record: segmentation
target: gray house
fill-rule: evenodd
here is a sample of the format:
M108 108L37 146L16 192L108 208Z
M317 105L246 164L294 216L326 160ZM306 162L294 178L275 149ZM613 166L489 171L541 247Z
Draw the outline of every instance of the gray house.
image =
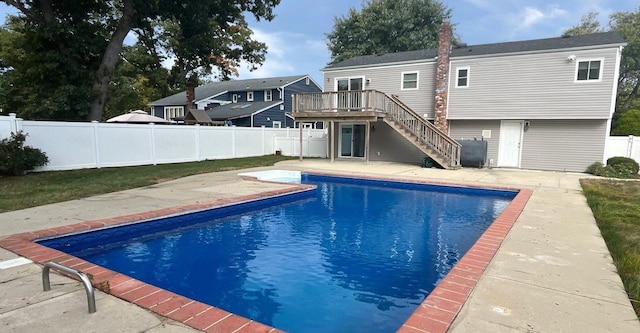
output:
M487 142L487 154L484 166L582 172L595 161L603 162L606 140L609 135L611 120L614 111L621 55L625 42L617 31L576 36L469 46L451 44L451 30L447 23L442 25L438 49L357 57L324 67L324 96L305 94L294 96L294 117L299 121L322 120L331 123L331 158L358 158L416 163L428 155L444 167L459 168L460 147L458 143L464 140L482 140Z
M292 76L213 82L193 88L193 93L185 91L149 103L153 115L170 120L181 119L186 116L189 102L191 102L192 107L206 112L212 122L219 123L230 122L234 125L246 127L294 127L294 122L291 114L291 106L292 94L307 92L319 92L323 90L308 74ZM315 128L321 128L322 123L306 123L305 126Z

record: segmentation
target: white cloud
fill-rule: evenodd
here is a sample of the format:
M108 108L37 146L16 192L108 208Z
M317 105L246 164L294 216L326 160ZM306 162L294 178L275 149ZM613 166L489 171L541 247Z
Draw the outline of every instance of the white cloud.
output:
M314 59L322 59L326 55L327 51L326 45L324 41L310 39L305 35L300 33L284 31L272 32L267 32L257 29L253 29L253 38L266 44L268 48L265 61L256 71L249 71L249 67L247 63L241 63L239 70L239 78L243 79L263 77L295 75L308 73L311 71L316 71L320 68L307 68L308 64Z
M545 15L539 10L535 8L527 7L526 7L521 15L522 18L520 27L518 28L527 28L533 25L537 22L543 19L544 19Z

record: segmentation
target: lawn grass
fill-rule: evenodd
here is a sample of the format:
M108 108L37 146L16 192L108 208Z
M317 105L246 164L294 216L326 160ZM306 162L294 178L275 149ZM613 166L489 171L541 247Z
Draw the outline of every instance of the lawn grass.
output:
M112 168L90 169L84 169L65 171L30 173L24 176L12 177L0 176L0 213L53 203L88 197L90 196L150 185L178 178L197 174L272 165L277 162L293 158L291 157L269 155L257 157L184 163Z
M582 179L581 183L583 191L592 210L603 237L608 247L628 295L637 314L640 319L640 182L632 181L593 179Z

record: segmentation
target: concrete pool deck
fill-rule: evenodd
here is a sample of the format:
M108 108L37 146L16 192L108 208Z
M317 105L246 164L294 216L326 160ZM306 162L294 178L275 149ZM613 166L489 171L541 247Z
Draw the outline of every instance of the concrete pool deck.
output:
M528 188L534 190L531 198L449 329L452 332L640 332L640 323L632 309L592 215L581 192L578 179L588 176L583 174L502 170L498 169L467 169L452 171L422 168L410 165L378 162L367 164L355 161L338 161L332 164L324 160L283 161L275 167L258 169L285 169L367 175L471 184ZM52 274L52 291L43 292L40 277L41 267L35 263L0 269L0 331L39 332L44 331L67 332L89 331L96 332L194 332L191 328L120 299L97 291L97 313L88 315L85 292L77 281ZM0 214L0 238L14 234L186 205L196 205L226 198L284 189L289 185L245 181L236 176L239 170L188 177L152 186ZM0 262L19 257L8 251L0 249Z

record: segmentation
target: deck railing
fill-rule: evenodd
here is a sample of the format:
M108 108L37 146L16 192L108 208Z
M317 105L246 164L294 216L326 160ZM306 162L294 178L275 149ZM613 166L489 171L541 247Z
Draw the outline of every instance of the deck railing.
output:
M447 135L407 106L395 96L374 90L363 90L359 91L346 91L296 94L293 97L293 117L298 113L343 112L376 112L383 113L386 118L393 121L403 129L415 136L420 143L436 153L441 160L449 167L456 168L460 166L460 144Z

